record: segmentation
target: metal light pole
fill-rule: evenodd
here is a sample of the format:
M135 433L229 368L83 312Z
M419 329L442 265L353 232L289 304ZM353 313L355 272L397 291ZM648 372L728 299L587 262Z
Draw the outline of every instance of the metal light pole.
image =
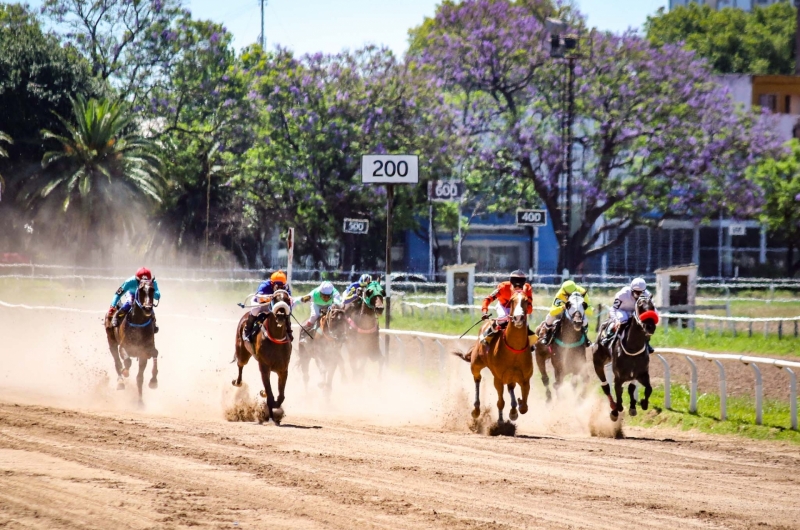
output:
M795 36L795 52L796 56L795 63L795 74L800 76L800 0L794 0L794 4L797 10L796 20L797 24ZM789 112L788 108L786 112Z
M573 135L573 126L575 110L575 96L574 92L575 76L575 65L579 56L576 52L578 45L578 39L576 35L565 34L567 27L566 23L560 19L548 18L545 23L550 34L550 56L555 59L566 59L563 64L565 69L564 84L560 98L563 111L561 115L560 128L562 147L559 187L559 202L561 210L562 230L563 265L568 271L572 269L572 257L568 246L570 237L572 233L572 153L574 140Z
M266 49L265 22L265 5L267 4L267 0L260 0L261 22L261 31L259 37L259 43L263 51L267 50Z

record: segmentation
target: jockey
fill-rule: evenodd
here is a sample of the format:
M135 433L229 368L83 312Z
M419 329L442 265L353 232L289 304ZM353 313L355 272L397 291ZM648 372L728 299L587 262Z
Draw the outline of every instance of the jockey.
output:
M552 339L555 323L561 316L565 309L565 305L571 295L576 292L583 296L586 306L585 315L592 315L592 309L589 302L588 293L586 289L578 285L572 280L566 280L562 284L553 301L553 304L546 317L543 323L545 327L545 335L539 340L543 344L549 344ZM588 321L584 328L584 334L586 337L586 345L590 347L591 343L589 340L587 331Z
M526 297L529 303L527 310L527 314L532 314L532 287L527 281L525 274L520 270L516 270L510 274L509 281L501 282L495 290L489 295L485 299L482 305L482 319L489 319L489 307L492 302L497 300L496 308L498 315L498 320L508 316L508 312L510 308L510 301L513 295L517 292L522 292ZM487 347L490 339L498 330L496 320L481 335L481 343Z
M115 327L119 326L120 322L131 308L141 280L144 279L152 280L154 289L154 300L160 300L160 291L157 282L154 278L150 270L145 267L140 267L134 276L124 281L115 293L108 314L112 315L111 326ZM123 297L125 298L123 305L117 309L118 304ZM158 326L154 324L154 333L158 333Z
M260 284L253 297L252 302L257 305L253 307L249 314L243 330L243 339L250 342L253 332L253 328L260 314L264 313L269 311L269 304L271 297L276 291L285 290L291 297L291 290L287 283L287 277L283 271L279 270L271 275L269 280L265 280ZM288 332L289 340L293 341L292 328L288 326Z
M605 335L600 341L603 346L607 347L622 325L626 324L635 310L638 299L642 296L650 298L651 294L647 291L645 279L640 278L634 278L629 287L625 287L616 293L613 307L609 310L611 323L606 327ZM653 353L648 341L647 348L649 353Z
M362 293L364 288L365 288L373 281L371 275L367 274L362 274L358 280L349 285L345 291L344 298L344 304L349 304L356 300Z
M311 310L311 314L308 320L304 324L304 328L312 328L316 323L323 312L326 312L331 305L342 305L342 299L338 290L336 290L332 283L328 281L324 281L315 289L308 294L300 298L299 301L305 303L312 301Z

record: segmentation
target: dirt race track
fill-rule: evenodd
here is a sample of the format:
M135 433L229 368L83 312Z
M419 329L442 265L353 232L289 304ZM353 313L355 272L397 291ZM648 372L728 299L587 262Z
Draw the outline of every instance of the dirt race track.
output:
M237 393L230 384L236 369L229 363L238 308L204 305L187 293L173 293L159 309L159 389L144 389L144 408L137 408L134 386L118 392L97 309L104 301L79 299L60 301L87 313L0 308L0 528L429 528L754 528L800 528L800 450L794 445L668 431L625 428L626 440L591 436L591 424L603 430L610 425L605 401L593 392L586 399L563 394L552 406L543 404L540 384L531 395L531 410L519 419L517 437L490 437L470 432L467 426L473 387L467 364L449 355L443 364L414 365L413 357L395 353L381 378L373 369L362 384L335 378L332 400L324 400L313 382L307 391L294 366L287 387L284 425L225 421L225 413L252 399L260 385L256 366L245 367L245 387ZM493 408L496 397L489 377L484 377L483 404ZM179 304L192 301L192 314ZM25 302L24 292L11 302Z
M577 528L710 528L797 527L800 521L800 457L795 447L675 434L663 439L664 432L629 430L627 440L526 436L496 438L417 427L380 427L308 417L296 418L282 426L81 412L5 403L0 405L0 528L399 528Z

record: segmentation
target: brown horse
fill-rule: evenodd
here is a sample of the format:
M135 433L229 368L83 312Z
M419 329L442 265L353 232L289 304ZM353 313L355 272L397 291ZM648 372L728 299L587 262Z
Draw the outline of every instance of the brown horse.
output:
M152 376L148 387L155 390L158 386L157 375L158 374L157 361L158 352L154 343L154 291L153 280L143 279L139 283L131 309L118 328L111 327L111 315L107 315L105 319L105 328L109 349L113 359L118 376L118 390L126 388L123 377L128 378L133 357L138 359L139 367L136 379L139 396L139 403L143 404L142 397L143 375L149 359L153 360Z
M284 394L292 348L291 340L288 331L290 325L291 305L291 296L285 291L279 290L271 298L269 311L262 313L261 329L249 343L242 339L243 331L249 312L243 315L237 327L235 345L235 357L238 367L238 377L231 382L235 386L240 387L242 383L242 370L253 355L257 359L264 388L259 394L266 400L263 418L272 419L278 426L284 414L281 406L285 398ZM271 371L278 373L278 396L276 401L270 383Z
M314 336L301 329L301 336L298 346L298 359L301 370L306 391L308 390L310 360L313 358L324 380L319 385L325 392L326 397L330 396L333 379L336 370L339 366L344 364L341 354L341 350L345 336L347 324L344 308L337 306L331 306L320 318L316 332L312 332Z
M480 394L481 372L483 368L488 367L493 375L495 388L498 395L497 405L499 414L499 423L503 422L503 411L505 404L503 396L504 385L507 386L511 399L511 410L508 418L513 421L517 419L517 401L514 391L516 384L520 385L522 394L519 403L519 412L525 414L528 409L528 397L530 389L530 380L534 370L531 348L528 335L527 314L529 303L523 293L517 292L510 300L509 320L505 329L493 337L488 347L484 347L478 340L468 353L454 352L459 357L470 363L475 386L475 400L472 415L474 419L480 416ZM481 329L488 327L491 322L486 322Z
M345 314L348 325L346 332L346 342L349 354L351 368L354 378L360 379L363 375L367 360L377 361L381 371L385 360L382 355L379 342L379 325L378 320L384 309L385 289L378 281L373 281L365 288L360 296L345 306Z
M580 293L574 292L567 301L560 321L556 324L557 328L553 332L553 339L551 344L544 344L539 341L535 344L535 351L536 361L546 393L547 402L551 400L551 392L549 386L549 377L547 373L545 363L549 358L553 366L555 378L553 387L557 393L566 374L572 374L571 382L575 389L580 379L586 388L589 379L588 364L586 356L586 337L584 332L586 303ZM543 323L538 330L541 337Z
M649 337L655 333L658 322L658 315L650 298L642 296L637 300L632 316L625 329L620 329L608 348L602 345L600 339L611 321L606 321L599 330L597 343L593 346L594 350L592 355L595 371L601 382L602 388L610 403L612 420L616 421L622 411L623 384L629 381L628 390L630 401L630 415L636 417L636 400L634 394L635 388L634 381L641 383L644 388L644 398L640 403L643 410L647 410L652 389L649 373L649 353L647 352ZM611 360L613 369L616 403L612 398L604 367Z

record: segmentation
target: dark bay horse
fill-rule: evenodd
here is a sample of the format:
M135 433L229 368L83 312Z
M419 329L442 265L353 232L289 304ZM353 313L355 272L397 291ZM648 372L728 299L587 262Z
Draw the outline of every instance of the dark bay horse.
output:
M341 354L341 349L345 338L346 330L348 326L344 309L339 306L332 306L320 317L317 329L310 337L305 330L301 330L300 340L298 346L298 358L303 377L306 392L308 388L310 362L313 358L324 380L318 385L324 390L326 397L330 396L333 379L337 368L344 363Z
M111 327L111 315L107 315L105 321L106 334L110 352L114 361L116 371L118 375L118 384L117 388L121 390L125 388L124 377L128 377L133 358L138 358L139 370L136 378L139 396L139 403L143 404L142 397L143 375L149 359L153 360L152 376L148 386L155 390L158 386L157 376L158 372L157 363L158 352L154 342L154 288L152 279L143 279L139 281L132 306L126 317L117 328Z
M546 393L547 400L551 401L551 392L549 386L549 377L546 370L546 361L550 359L554 369L555 381L553 386L557 394L566 374L572 374L572 386L576 388L579 380L583 381L585 387L589 380L588 363L586 356L586 337L584 332L586 304L582 295L575 291L568 299L557 327L553 332L553 338L551 344L543 344L537 341L535 348L536 361ZM539 328L537 335L542 336L544 322Z
M522 394L519 403L519 412L525 414L528 409L528 397L530 389L530 380L534 370L531 348L528 335L527 312L529 301L520 291L510 299L509 321L505 330L494 335L488 347L484 347L478 340L467 353L453 352L457 356L470 363L475 386L475 400L472 415L474 419L480 416L480 387L482 369L488 367L493 375L495 388L498 395L497 405L499 414L499 423L503 422L503 411L505 404L503 394L505 385L508 389L511 399L511 410L508 418L513 421L517 419L517 401L514 391L516 384L520 385ZM482 328L489 326L492 322L486 322Z
M610 403L612 420L616 421L623 410L622 400L623 396L623 384L629 382L628 389L630 400L630 415L636 416L635 386L634 381L638 381L644 388L644 397L640 402L642 409L647 410L652 390L649 373L649 355L647 351L647 344L650 337L655 333L659 318L651 299L643 296L637 300L632 316L624 330L620 329L608 348L601 345L600 340L611 321L606 321L599 331L592 358L595 370L601 382L602 388ZM613 369L616 403L612 398L603 366L611 360Z
M382 355L379 342L379 326L378 319L383 314L384 308L385 288L377 281L373 281L365 287L360 297L345 306L345 315L348 326L346 330L346 340L353 377L357 379L362 378L367 360L377 361L381 370L385 360Z
M249 312L242 316L236 329L235 357L238 367L238 377L231 382L238 387L242 385L242 370L251 357L255 357L259 365L264 390L259 393L266 399L264 416L267 420L272 419L278 426L284 415L281 406L285 398L284 394L292 348L291 340L288 333L291 311L291 297L286 291L278 290L271 298L269 311L262 313L263 322L260 330L249 343L242 339L243 331ZM278 374L278 397L275 399L269 378L272 371Z

